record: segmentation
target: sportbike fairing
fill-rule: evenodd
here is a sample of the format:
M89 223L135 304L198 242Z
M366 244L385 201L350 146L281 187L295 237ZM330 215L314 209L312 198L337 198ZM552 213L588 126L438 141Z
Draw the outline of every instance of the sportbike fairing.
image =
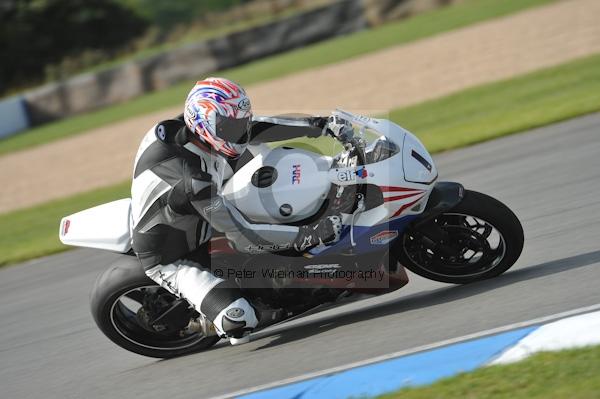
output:
M365 165L359 165L356 158L350 159L349 154L343 151L334 158L306 150L286 147L271 148L262 145L251 161L238 170L223 188L223 196L251 221L258 223L295 224L318 214L331 191L350 186L360 186L368 188L354 211L342 215L345 226L341 240L333 246L315 248L312 253L367 252L380 249L400 235L407 224L423 211L437 177L437 171L431 157L417 138L405 129L387 120L370 118L336 110L336 115L351 122L357 135L364 141ZM80 212L62 219L59 237L64 244L104 249L124 253L131 249L130 220L130 200L124 199Z
M359 185L369 187L356 211L342 215L345 227L341 241L332 246L316 248L310 252L327 254L352 249L359 252L380 249L400 235L406 225L417 215L422 213L437 177L437 171L429 153L414 135L392 122L355 115L342 111L336 111L341 118L351 121L355 130L365 142L365 165L357 165L357 160L343 159L349 155L343 152L334 158L301 149L285 147L272 148L262 147L260 152L225 184L223 194L238 210L253 222L290 224L302 221L316 214L321 208L332 188Z

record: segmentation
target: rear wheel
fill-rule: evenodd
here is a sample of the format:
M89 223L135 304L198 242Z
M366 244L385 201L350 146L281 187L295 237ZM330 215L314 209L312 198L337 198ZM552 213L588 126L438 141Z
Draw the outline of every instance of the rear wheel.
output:
M91 311L97 325L108 338L125 349L148 357L167 358L199 351L210 347L219 341L219 337L213 336L207 337L196 331L187 331L185 327L193 316L194 311L187 302L183 303L170 293L157 285L145 275L137 259L130 257L122 257L97 279L91 294ZM147 322L162 316L161 322L156 323ZM170 309L169 315L165 315L167 309Z
M524 241L523 229L518 219L510 209L499 201L487 195L473 191L465 190L465 194L461 202L448 211L441 214L429 223L436 224L407 230L400 241L401 247L397 249L401 263L413 272L426 278L441 282L463 284L486 279L500 275L511 267L521 254ZM437 234L428 233L433 231Z

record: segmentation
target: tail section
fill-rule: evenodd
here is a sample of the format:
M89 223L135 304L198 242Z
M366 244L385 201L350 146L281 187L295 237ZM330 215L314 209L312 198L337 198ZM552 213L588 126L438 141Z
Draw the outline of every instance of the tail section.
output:
M131 248L131 231L130 227L131 209L131 199L127 198L100 205L65 217L61 221L59 235L61 242L67 245L102 249L115 252L124 253L128 252Z

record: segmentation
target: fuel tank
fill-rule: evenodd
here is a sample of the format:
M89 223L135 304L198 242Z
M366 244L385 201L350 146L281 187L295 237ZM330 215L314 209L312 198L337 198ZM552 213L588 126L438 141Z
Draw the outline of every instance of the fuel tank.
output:
M224 185L222 193L240 212L253 222L277 224L282 223L288 224L305 219L315 214L320 208L330 189L331 183L328 177L328 172L332 162L332 158L296 148L280 147L265 151L257 155L249 162L237 171Z

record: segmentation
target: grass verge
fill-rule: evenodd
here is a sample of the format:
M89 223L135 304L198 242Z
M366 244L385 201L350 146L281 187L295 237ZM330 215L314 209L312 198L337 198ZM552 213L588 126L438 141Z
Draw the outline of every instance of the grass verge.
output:
M401 21L387 24L380 27L333 39L250 63L236 68L218 72L219 75L228 77L245 85L257 83L264 80L273 79L303 70L337 62L367 53L430 36L519 11L523 9L548 3L556 0L466 0L458 4L435 10ZM170 106L181 105L190 87L190 83L186 82L162 91L148 94L127 102L38 127L0 141L0 155L42 144L138 115L154 112Z
M557 399L561 398L580 399L600 398L600 346L556 352L540 353L515 364L488 367L439 381L430 386L424 387L403 389L394 393L378 397L382 399L447 399L458 398L462 399L477 398L502 399Z
M448 96L391 112L390 118L415 133L432 153L469 145L600 110L600 54L555 67L527 74L516 78L476 87Z
M58 238L59 223L62 217L99 204L121 198L130 197L130 182L117 185L50 202L43 205L0 215L0 266L62 251L70 248L61 244Z
M415 132L431 152L463 146L600 110L600 54L553 68L540 71L517 78L473 88L457 94L391 112L391 119ZM97 204L120 198L128 195L128 184L121 185L56 201L40 206L0 215L0 265L10 263L67 249L58 241L57 230L60 217Z

